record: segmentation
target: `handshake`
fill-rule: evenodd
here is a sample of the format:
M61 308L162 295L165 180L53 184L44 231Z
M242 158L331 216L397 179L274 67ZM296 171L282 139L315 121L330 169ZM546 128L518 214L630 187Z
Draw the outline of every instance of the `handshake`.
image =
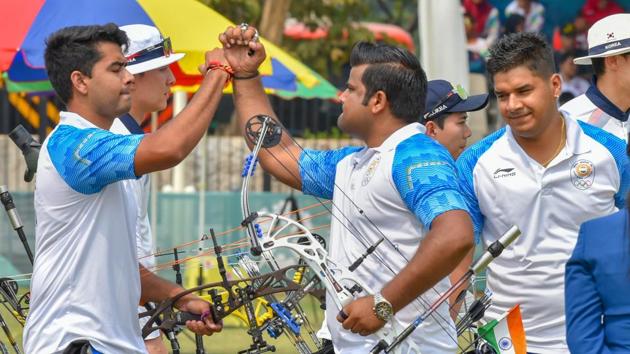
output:
M244 23L235 27L230 26L224 32L219 35L219 40L222 44L222 48L216 48L205 53L205 63L199 66L199 71L203 75L210 71L219 70L226 72L229 76L228 81L233 80L245 80L257 78L259 74L258 69L266 57L265 48L259 40L259 35L257 29Z

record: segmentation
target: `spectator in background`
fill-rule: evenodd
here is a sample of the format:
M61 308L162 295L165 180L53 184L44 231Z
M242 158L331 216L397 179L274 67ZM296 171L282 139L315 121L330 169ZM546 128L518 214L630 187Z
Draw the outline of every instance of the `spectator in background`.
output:
M502 36L506 36L515 33L520 33L525 31L525 17L517 14L511 14L506 20Z
M562 80L561 93L569 92L575 97L579 96L585 93L590 86L589 82L583 78L577 75L577 66L573 61L576 55L571 51L566 51L568 52L558 54L556 57L556 61L559 69L559 73Z
M473 18L475 23L474 28L476 32L477 36L484 38L489 45L495 42L499 35L500 31L499 13L496 7L491 4L489 0L463 0L463 6L466 12Z
M561 57L563 54L572 53L573 58L587 55L587 51L580 48L577 43L577 34L575 22L569 22L558 28L554 33L553 42L554 52L556 63L559 68L561 61ZM579 76L588 83L589 80L592 75L591 67L581 66L576 68L576 72L575 75ZM574 94L574 96L579 96L579 94Z
M556 54L560 54L574 51L576 49L575 30L575 26L573 22L569 22L557 28L554 32L552 42L554 51Z
M513 14L517 14L523 16L525 20L524 32L540 33L544 25L544 21L545 9L543 5L537 2L530 0L513 0L505 9L506 18Z
M561 107L562 112L583 121L601 128L618 137L627 141L630 130L628 119L630 107L630 14L617 14L606 17L594 24L588 32L589 49L588 56L578 58L574 60L576 64L592 66L594 72L593 83L589 88L586 93L575 98Z
M587 52L588 48L587 34L589 27L584 16L579 13L574 20L575 34L574 33L575 41L575 46L577 50Z
M587 35L589 27L587 24L586 19L579 13L573 22L575 31L574 34L574 40L575 56L579 57L588 55L588 44ZM590 80L593 75L593 71L591 66L587 65L580 65L577 69L577 74L590 82Z
M470 14L466 13L464 15L464 21L467 43L467 49L469 65L469 72L483 74L485 73L485 62L488 52L489 45L486 39L479 37L476 32L475 19Z
M617 4L614 0L587 0L582 8L581 13L585 20L587 28L591 27L594 23L608 16L624 12L623 8Z

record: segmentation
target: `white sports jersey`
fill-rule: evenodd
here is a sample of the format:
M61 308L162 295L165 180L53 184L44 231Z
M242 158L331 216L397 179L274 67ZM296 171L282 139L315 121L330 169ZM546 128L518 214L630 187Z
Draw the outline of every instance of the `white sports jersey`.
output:
M140 298L140 283L135 239L136 205L127 198L120 180L136 178L134 171L134 155L143 135L117 135L101 129L74 113L62 112L60 123L45 140L40 153L35 193L36 231L36 254L32 279L30 311L24 331L24 348L27 353L60 353L74 340L87 339L96 350L103 353L146 353L137 318L137 308Z
M616 136L628 143L628 135L630 132L630 124L628 121L628 116L630 112L623 112L611 102L597 89L596 84L592 84L586 93L579 96L562 105L559 109L566 115L585 122L603 129Z
M401 128L384 141L381 146L374 148L351 147L328 151L305 150L300 157L300 170L304 193L333 200L334 204L329 246L330 258L342 266L349 266L380 238L381 232L396 245L407 260L412 258L435 217L449 210L460 209L466 210L465 202L459 191L453 160L447 150L430 138L421 133L424 129L418 122ZM448 313L448 305L444 304L438 310L436 315L426 320L407 340L413 340L424 354L456 352L457 346L454 326ZM396 274L408 263L386 240L376 249L375 256L368 256L354 273L374 291L378 291L396 275L386 268L383 263L388 264ZM329 296L326 316L336 353L367 353L376 343L376 336L363 337L343 329L336 319L338 310ZM419 300L407 306L396 314L395 320L401 329L420 314L425 305ZM424 301L431 305L439 294L448 289L450 281L446 278L422 296Z
M137 251L140 263L148 268L152 268L155 264L155 259L153 255L154 248L153 243L153 239L150 222L148 216L148 204L150 193L150 179L149 175L145 175L137 179L131 180L125 180L121 182L129 195L133 195L137 206L137 222L136 226L137 246ZM131 134L145 134L142 130L131 116L127 114L119 118L115 119L110 129L113 133L126 135Z
M564 118L566 123L567 144L546 168L527 155L514 138L509 126L494 133L467 149L457 161L461 189L467 198L475 226L476 233L480 233L485 246L493 242L512 225L517 225L522 232L521 236L496 259L490 264L487 273L487 284L492 293L492 305L486 313L488 319L494 319L515 305L520 304L529 353L568 353L565 337L564 294L564 275L565 265L576 243L579 227L582 222L612 213L623 207L630 184L630 166L623 141L600 129L569 118Z
M136 180L125 180L120 182L124 187L126 196L133 196L137 211L136 236L136 245L139 262L149 270L155 266L155 262L153 240L153 236L151 230L151 226L148 215L148 207L150 192L150 175L144 175ZM144 132L131 115L127 114L115 119L110 129L113 133L126 135L131 134L144 134ZM160 331L154 331L148 335L146 339L151 339L159 337ZM139 320L141 329L149 318L145 317ZM146 312L146 308L142 306L138 306L138 313Z

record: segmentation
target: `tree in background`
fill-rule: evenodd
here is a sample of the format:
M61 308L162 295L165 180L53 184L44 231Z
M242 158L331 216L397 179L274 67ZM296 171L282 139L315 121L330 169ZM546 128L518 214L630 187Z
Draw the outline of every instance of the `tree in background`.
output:
M416 43L418 43L418 0L370 0L370 3L374 3L372 7L382 10L374 13L376 21L386 23L398 25L403 28L413 36Z
M256 25L260 30L262 36L283 48L322 75L338 85L342 85L346 75L345 71L352 45L357 41L374 39L373 33L358 24L363 21L383 22L398 25L404 28L417 38L417 0L373 0L367 1L361 0L232 0L228 2L221 0L199 0L236 23L246 22ZM320 39L296 40L282 36L287 19L300 22L313 31L319 28L327 29L328 36Z
M221 14L233 22L237 24L244 22L252 24L258 24L258 20L261 16L262 10L261 1L257 0L232 0L228 1L220 0L198 0Z

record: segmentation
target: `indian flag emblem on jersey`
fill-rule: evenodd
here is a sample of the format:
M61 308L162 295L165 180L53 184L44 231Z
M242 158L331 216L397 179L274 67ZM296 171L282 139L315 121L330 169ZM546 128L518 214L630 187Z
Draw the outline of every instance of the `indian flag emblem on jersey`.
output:
M494 320L479 328L479 336L483 338L498 354L526 354L527 350L526 346L525 333L522 322L519 304L505 313L498 319Z

